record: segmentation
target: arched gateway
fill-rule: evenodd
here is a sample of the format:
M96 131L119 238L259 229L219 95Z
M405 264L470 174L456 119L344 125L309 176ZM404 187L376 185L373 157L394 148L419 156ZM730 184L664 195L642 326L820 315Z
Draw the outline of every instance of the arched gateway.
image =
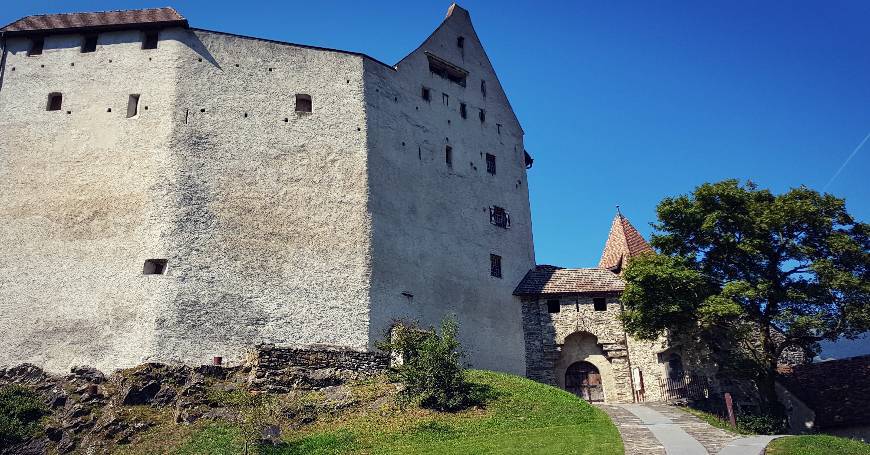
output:
M604 396L600 372L597 367L590 363L585 361L572 363L567 369L565 375L565 389L570 392L581 397L585 400L591 402L604 402Z

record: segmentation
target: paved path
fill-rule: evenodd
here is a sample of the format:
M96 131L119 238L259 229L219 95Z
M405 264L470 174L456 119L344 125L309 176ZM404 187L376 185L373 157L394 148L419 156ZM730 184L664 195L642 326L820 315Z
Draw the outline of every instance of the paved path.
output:
M668 405L654 403L650 404L621 404L600 406L612 419L617 426L623 439L626 455L760 455L766 446L776 436L764 436L742 437L714 427L687 413Z

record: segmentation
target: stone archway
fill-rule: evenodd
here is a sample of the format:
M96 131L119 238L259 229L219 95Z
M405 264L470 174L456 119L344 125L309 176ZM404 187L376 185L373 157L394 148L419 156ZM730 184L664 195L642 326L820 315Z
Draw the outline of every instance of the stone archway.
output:
M554 366L554 376L559 387L567 390L566 375L570 367L578 363L591 365L597 372L600 379L601 399L606 402L617 402L616 387L612 364L599 344L597 337L587 332L575 332L565 338L564 344L562 344L558 360Z

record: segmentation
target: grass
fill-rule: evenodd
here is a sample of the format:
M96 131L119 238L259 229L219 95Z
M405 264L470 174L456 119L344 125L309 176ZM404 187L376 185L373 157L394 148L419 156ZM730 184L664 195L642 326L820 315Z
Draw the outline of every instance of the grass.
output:
M766 455L870 455L870 445L857 440L827 435L806 435L802 436L792 436L780 438L771 442L766 451Z
M736 434L747 435L755 434L740 427L735 428L731 426L729 422L721 419L716 415L703 411L688 407L682 406L678 408L684 411L695 416L714 427Z
M485 408L476 408L454 413L441 413L414 407L401 408L390 402L378 408L363 402L375 398L378 384L364 384L354 390L354 394L364 403L351 411L319 413L315 423L298 428L282 424L284 442L278 446L260 447L258 453L270 455L315 454L448 454L452 453L547 454L623 454L623 447L618 431L605 413L567 392L512 375L471 369L468 373L469 381L489 391L490 400ZM178 453L187 455L243 453L243 441L240 429L227 422L200 422L187 427L175 425L175 432L168 439L161 429L156 429L140 442L127 448L127 454L154 453ZM162 446L153 442L162 440Z

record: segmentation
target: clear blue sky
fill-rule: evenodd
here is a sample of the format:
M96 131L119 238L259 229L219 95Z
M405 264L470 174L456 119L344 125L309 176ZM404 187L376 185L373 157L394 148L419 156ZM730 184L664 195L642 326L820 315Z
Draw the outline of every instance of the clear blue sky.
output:
M870 222L870 141L860 149L832 183L831 178L870 131L870 0L778 1L735 0L712 2L684 1L582 1L548 2L546 8L532 3L475 0L459 3L471 12L472 18L526 133L526 147L536 160L529 177L537 262L571 267L596 266L617 203L637 228L648 238L656 203L665 196L684 193L703 182L729 178L750 179L777 192L802 184L846 198L852 215ZM196 27L362 52L392 65L419 44L440 23L450 3L446 1L301 2L161 1L32 0L6 3L0 12L0 22L6 23L29 14L174 5ZM858 351L870 351L865 340Z

